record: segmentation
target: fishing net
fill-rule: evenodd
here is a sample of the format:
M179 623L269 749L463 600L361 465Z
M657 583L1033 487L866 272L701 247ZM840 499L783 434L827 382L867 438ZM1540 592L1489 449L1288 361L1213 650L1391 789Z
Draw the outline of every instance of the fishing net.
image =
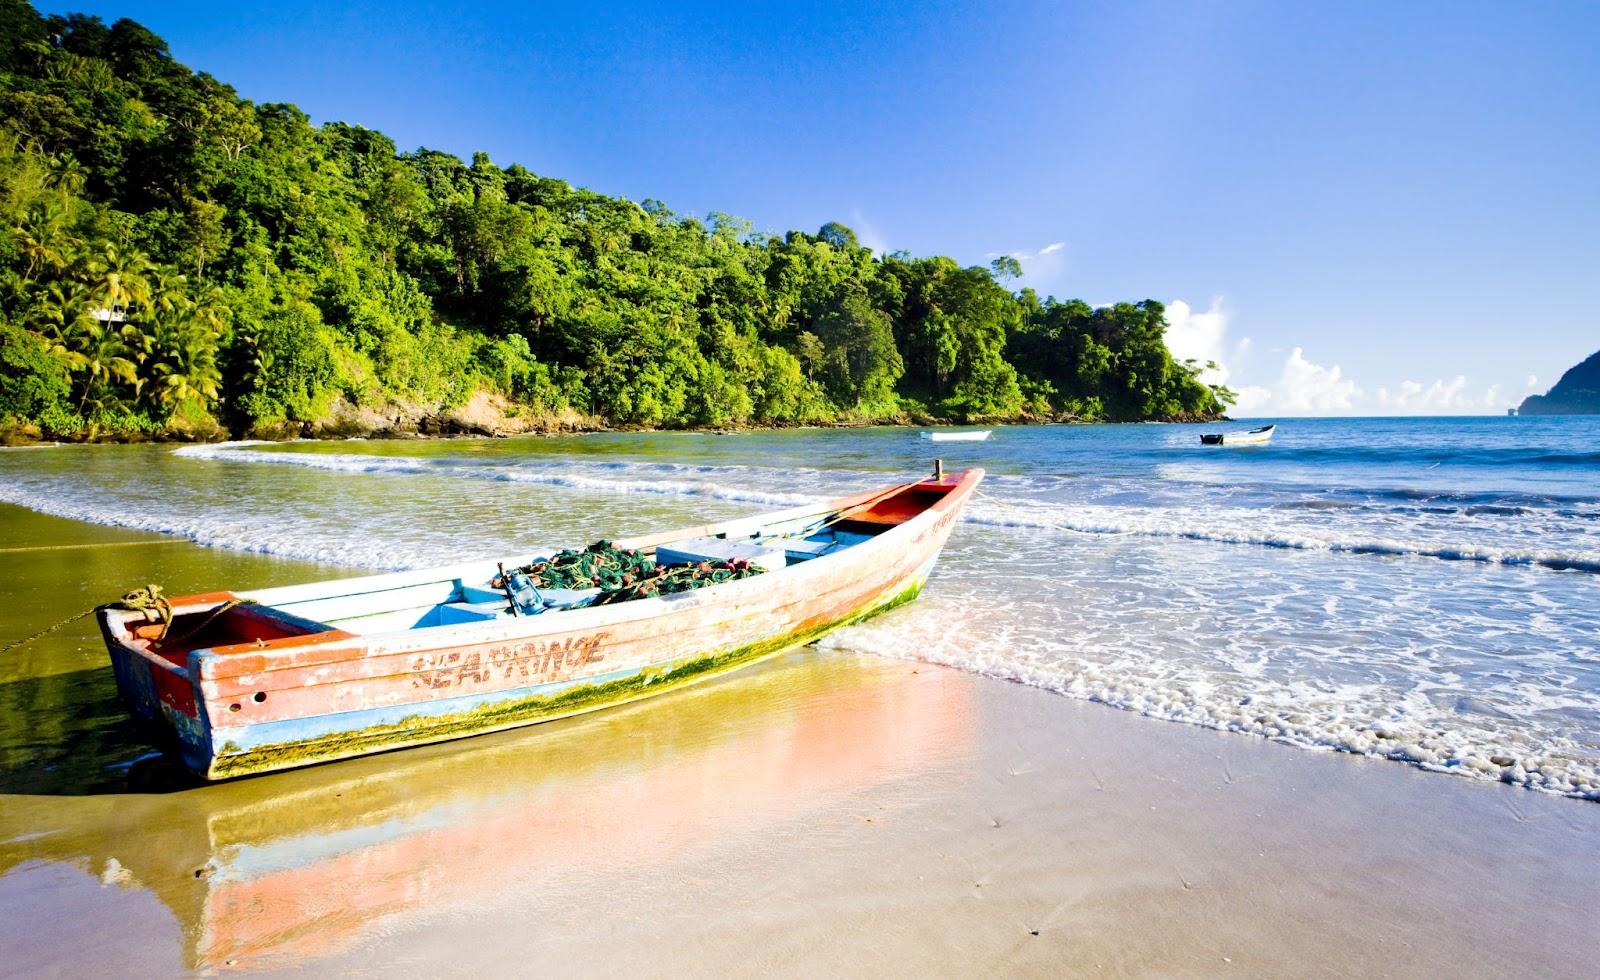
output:
M655 572L657 567L655 562L634 549L621 549L604 539L581 550L564 550L545 560L532 563L521 569L535 586L542 589L566 589L577 590L597 588L608 591L628 586Z
M724 582L750 578L765 570L746 561L712 561L667 565L659 564L635 549L619 548L603 539L581 550L565 550L543 561L535 562L520 569L538 589L601 589L601 594L593 601L596 605L687 591Z

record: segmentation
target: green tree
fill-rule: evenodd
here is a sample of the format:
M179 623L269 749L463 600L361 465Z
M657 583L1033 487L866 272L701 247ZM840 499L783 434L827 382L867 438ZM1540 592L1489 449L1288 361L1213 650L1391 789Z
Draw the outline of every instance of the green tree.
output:
M1164 344L1164 310L1149 301L1099 309L1010 289L1023 270L1012 256L965 268L947 257L875 256L844 223L771 235L720 211L700 221L650 199L639 205L475 153L469 161L429 148L401 154L384 134L343 122L317 126L294 105L244 101L226 83L178 63L162 39L134 21L39 13L19 0L0 0L0 324L6 324L4 356L23 379L5 389L12 415L52 412L53 430L71 434L70 402L113 424L144 427L215 411L237 430L318 420L339 398L382 410L395 401L436 411L485 389L539 412L577 412L619 424L670 426L892 417L903 405L954 418L1000 417L1061 411L1106 418L1203 417L1219 413L1232 393L1201 383L1197 366L1173 362Z
M903 371L903 362L895 345L890 321L887 315L874 307L861 287L852 285L843 289L829 301L815 324L815 330L825 349L825 372L830 392L837 404L862 415L890 414L898 407L893 387Z

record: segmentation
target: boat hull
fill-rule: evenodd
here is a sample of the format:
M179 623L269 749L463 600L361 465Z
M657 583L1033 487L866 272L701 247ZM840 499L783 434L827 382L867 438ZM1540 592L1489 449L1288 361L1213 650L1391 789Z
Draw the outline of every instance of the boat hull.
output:
M928 441L947 442L986 441L990 436L993 430L982 430L980 431L945 432L922 432L921 438Z
M759 577L672 595L464 628L366 636L331 630L275 643L271 651L221 647L190 652L181 666L127 641L114 612L101 617L118 684L134 715L171 733L188 768L206 779L225 779L482 734L563 718L662 694L747 666L914 599L925 584L975 479L952 488L936 507L849 550ZM225 593L183 600L223 601Z
M1269 425L1258 429L1240 432L1213 434L1202 434L1201 441L1202 445L1223 446L1258 446L1270 444L1276 425Z

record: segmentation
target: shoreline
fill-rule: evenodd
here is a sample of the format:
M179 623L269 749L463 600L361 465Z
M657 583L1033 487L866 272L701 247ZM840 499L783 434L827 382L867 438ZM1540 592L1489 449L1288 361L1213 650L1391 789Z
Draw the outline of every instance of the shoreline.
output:
M46 439L17 434L14 430L0 432L0 448L30 448L85 445L213 445L235 442L283 443L382 440L409 441L464 439L501 439L525 436L554 437L627 433L733 435L799 430L842 430L876 428L978 427L982 426L1039 427L1055 425L1233 424L1234 418L1200 419L1091 420L1073 417L1058 418L985 420L973 423L950 420L898 421L887 420L694 426L671 428L655 428L633 425L558 426L486 431L456 430L429 432L402 430L377 430L344 434L219 436L215 438L193 438L170 434L140 435L121 433L74 439Z
M1336 962L1340 972L1583 975L1593 960L1579 937L1600 931L1600 884L1588 870L1600 841L1600 812L1580 802L1341 753L1306 751L1255 737L1178 725L953 668L810 647L653 702L492 735L210 786L181 784L124 725L95 628L83 622L16 652L0 666L0 903L19 912L0 921L0 941L21 973L82 972L112 956L149 974L240 969L359 971L420 965L458 975L515 969L531 951L595 972L662 971L664 949L698 972L851 973L1051 972L1304 974ZM93 547L161 538L0 507L7 540L32 547L90 545L66 563L47 550L16 554L0 595L21 613L0 627L5 642L65 614L64 603L149 579L181 589L275 584L346 570L177 542L166 548ZM918 616L918 603L888 615Z
M214 422L209 426L172 426L150 433L124 432L86 433L80 437L47 439L35 423L24 421L0 425L0 447L13 448L36 445L131 444L206 444L250 440L273 442L391 439L507 438L519 436L559 436L610 433L653 433L686 432L724 435L804 429L826 430L880 427L1017 426L1099 424L1192 424L1233 422L1229 416L1118 420L1088 420L1068 413L990 417L960 420L912 412L882 418L838 420L829 422L767 422L657 428L632 424L612 425L599 418L571 412L536 415L518 415L517 406L500 397L481 392L458 408L421 411L411 407L389 405L384 412L341 404L317 421L277 423L236 432Z

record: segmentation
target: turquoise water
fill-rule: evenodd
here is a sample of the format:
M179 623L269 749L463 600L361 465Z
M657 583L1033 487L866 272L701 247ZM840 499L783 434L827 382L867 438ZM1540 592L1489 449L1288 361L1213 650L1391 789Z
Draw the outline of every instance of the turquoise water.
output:
M1161 425L1002 427L988 443L929 443L906 429L798 430L730 436L680 433L482 440L161 447L68 447L0 453L0 500L79 519L179 534L203 544L374 568L399 568L697 522L878 486L926 470L937 453L949 469L981 464L990 474L921 602L829 638L829 646L946 663L1177 721L1256 734L1305 747L1379 754L1434 769L1600 799L1600 418L1470 419L1285 420L1268 448L1201 448L1198 427Z

